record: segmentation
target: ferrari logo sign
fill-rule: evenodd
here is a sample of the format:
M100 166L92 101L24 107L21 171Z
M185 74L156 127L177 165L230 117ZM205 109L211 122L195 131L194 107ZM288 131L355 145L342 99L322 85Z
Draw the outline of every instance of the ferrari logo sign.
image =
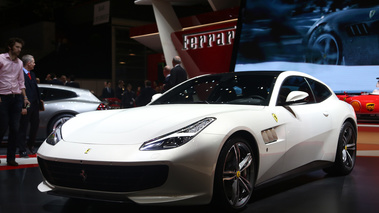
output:
M367 103L366 105L366 109L369 111L373 111L375 107L375 103Z
M214 46L219 46L232 45L235 37L235 27L229 27L231 28L215 30L204 32L189 34L183 35L183 50L189 50L189 49L193 50L205 48L210 48Z
M272 115L276 122L278 122L278 119L275 113L272 113Z

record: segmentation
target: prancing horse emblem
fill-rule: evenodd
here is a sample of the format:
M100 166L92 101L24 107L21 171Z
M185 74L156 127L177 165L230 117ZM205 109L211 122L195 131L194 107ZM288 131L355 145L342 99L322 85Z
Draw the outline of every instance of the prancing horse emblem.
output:
M272 113L272 115L275 121L278 122L278 118L275 113Z
M370 10L369 15L370 20L374 15L375 15L376 11L377 10Z
M80 175L82 177L82 181L85 182L87 178L87 175L84 169L82 169Z

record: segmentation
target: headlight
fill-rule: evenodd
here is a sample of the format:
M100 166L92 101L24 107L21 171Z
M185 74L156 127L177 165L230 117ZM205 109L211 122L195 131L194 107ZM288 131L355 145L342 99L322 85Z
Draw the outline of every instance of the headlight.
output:
M56 145L61 139L62 141L62 135L61 131L62 131L61 129L62 125L59 126L47 137L46 142L51 145Z
M356 112L360 112L361 108L361 103L359 101L355 100L353 100L350 104L352 105L355 111Z
M141 151L157 150L170 149L178 147L188 142L214 121L217 119L213 118L205 118L179 130L162 136L151 140L144 143L140 148Z

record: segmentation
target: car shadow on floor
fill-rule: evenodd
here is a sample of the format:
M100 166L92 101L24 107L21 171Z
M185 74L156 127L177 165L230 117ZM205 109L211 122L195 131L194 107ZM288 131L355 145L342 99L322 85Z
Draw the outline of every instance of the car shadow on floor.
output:
M228 212L227 210L218 208L215 206L210 205L194 206L162 206L140 205L128 203L117 203L96 201L77 199L69 198L64 205L61 212L125 212L138 212L142 213L153 212L178 213L176 212L187 213L193 213ZM256 202L262 201L266 203L264 200L282 193L308 184L313 183L326 178L326 174L321 171L319 171L300 176L292 179L280 182L276 184L261 188L253 192L253 195L247 207L240 212L249 212L255 208L254 206ZM44 205L50 205L49 203Z

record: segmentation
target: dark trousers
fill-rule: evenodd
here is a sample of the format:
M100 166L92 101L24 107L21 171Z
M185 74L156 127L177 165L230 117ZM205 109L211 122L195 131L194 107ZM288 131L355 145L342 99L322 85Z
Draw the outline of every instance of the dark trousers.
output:
M0 139L3 139L3 137L9 127L8 139L7 158L8 161L12 161L15 160L15 156L17 145L17 139L19 131L19 126L21 114L22 107L23 103L21 95L0 95L1 100L0 103Z
M26 152L26 144L29 148L30 147L34 146L36 139L37 133L39 126L39 104L37 101L33 102L32 102L30 106L27 110L27 114L25 115L21 115L19 130L19 136L18 141L19 153L24 152ZM28 134L29 138L27 141L27 133L29 126L30 123L29 136Z

